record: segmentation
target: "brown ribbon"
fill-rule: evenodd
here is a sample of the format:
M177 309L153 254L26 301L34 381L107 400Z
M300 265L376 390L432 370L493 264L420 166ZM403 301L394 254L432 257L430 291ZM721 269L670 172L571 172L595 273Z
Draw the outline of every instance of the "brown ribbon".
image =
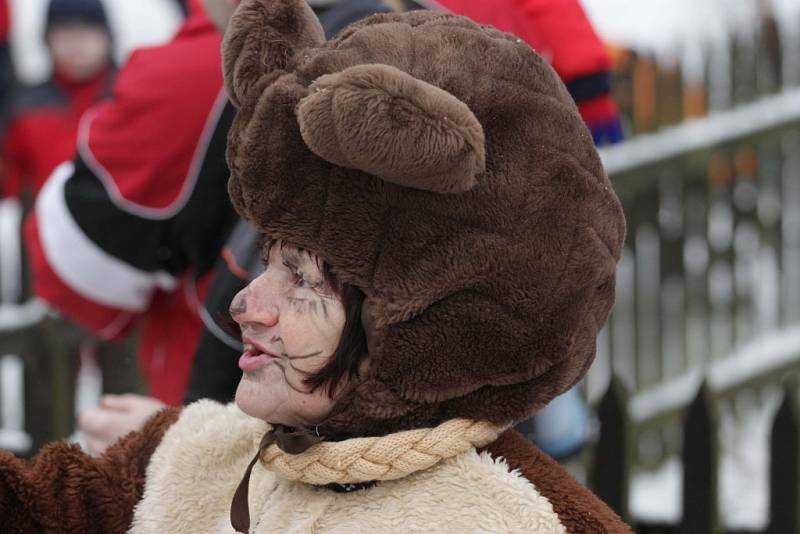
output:
M243 534L248 534L250 525L249 503L248 505L250 479L254 465L260 458L262 451L274 443L282 450L289 454L300 454L315 444L324 441L324 438L306 429L295 430L284 426L276 426L263 436L255 455L249 464L242 479L235 492L231 505L230 516L231 524L236 531Z

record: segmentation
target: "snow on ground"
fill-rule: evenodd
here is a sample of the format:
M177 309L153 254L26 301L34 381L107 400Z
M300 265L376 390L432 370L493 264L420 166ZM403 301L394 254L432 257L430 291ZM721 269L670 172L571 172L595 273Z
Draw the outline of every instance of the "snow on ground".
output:
M781 391L777 388L766 393L761 401L744 397L735 408L729 407L720 411L720 439L723 452L720 468L720 505L721 515L729 527L738 529L761 530L767 526L769 509L769 455L770 435L773 419L782 399Z
M725 405L720 408L720 446L721 450L719 488L720 515L726 528L734 530L762 530L767 526L769 505L769 437L773 419L783 397L777 388L763 392L760 399L745 395L739 397L735 406ZM682 514L682 483L683 469L679 458L671 457L666 460L658 470L635 473L631 482L629 508L633 517L643 522L674 524L678 523Z
M682 488L682 468L680 460L674 457L666 460L658 470L638 472L632 477L629 495L629 508L631 516L642 522L665 524L675 524L679 522L682 512L681 492Z

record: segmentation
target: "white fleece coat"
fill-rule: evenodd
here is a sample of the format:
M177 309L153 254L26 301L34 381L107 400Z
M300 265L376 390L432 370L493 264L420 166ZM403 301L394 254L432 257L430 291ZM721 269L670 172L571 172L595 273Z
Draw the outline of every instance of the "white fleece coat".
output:
M503 460L472 450L400 479L380 482L377 486L349 493L337 493L328 489L282 479L257 462L251 478L249 499L252 533L444 533L565 533L564 529L551 505L528 480L511 471ZM144 497L136 507L130 534L235 533L228 519L232 497L267 428L265 424L244 414L234 405L224 406L203 400L185 409L177 422L167 432L148 465Z

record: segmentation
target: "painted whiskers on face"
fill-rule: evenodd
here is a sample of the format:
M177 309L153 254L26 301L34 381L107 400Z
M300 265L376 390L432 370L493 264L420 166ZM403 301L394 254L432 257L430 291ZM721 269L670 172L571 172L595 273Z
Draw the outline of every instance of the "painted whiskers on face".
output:
M294 295L287 295L287 301L291 303L299 313L312 313L316 315L322 314L326 320L329 316L328 307L326 301L335 298L325 290L325 285L320 272L320 265L312 260L310 255L305 255L294 249L285 249L281 243L282 264L292 273L294 286L299 289L308 289L312 292L304 292L302 297ZM308 274L312 264L317 272L313 275Z
M297 362L314 358L324 354L320 350L305 354L292 355L284 351L274 353L270 351L266 351L261 347L254 344L245 342L245 351L256 351L270 354L274 357L271 362L280 368L284 376L286 384L298 393L307 393L311 389L302 384L302 386L293 384L291 379L287 371L287 367L290 368L300 375L307 376L311 376L316 370L303 369L298 366ZM260 338L257 330L251 328L243 332L243 339ZM270 343L277 346L283 342L279 336L274 336L270 338ZM253 372L258 373L263 371L263 369L259 369Z
M311 389L304 383L300 386L296 386L289 377L284 366L284 362L288 363L289 367L290 367L299 374L311 377L312 373L301 369L292 362L299 359L305 359L317 356L322 352L318 352L305 356L287 356L279 361L274 362L280 368L284 375L286 383L289 387L300 393L308 393Z
M298 312L305 313L312 313L318 316L321 308L324 319L328 317L328 312L326 304L323 298L319 298L319 300L314 300L306 298L287 297L288 301L293 305Z
M280 358L274 362L281 370L283 372L286 383L289 387L300 393L307 393L311 390L304 382L301 386L295 386L287 373L286 364L300 375L311 376L313 372L302 369L296 365L296 361L310 359L318 356L322 354L322 351L318 351L313 353L305 355L297 355L293 356L285 353L279 354Z
M271 423L293 426L313 424L321 420L330 410L334 401L329 389L319 387L318 376L330 363L339 344L346 319L344 305L326 270L325 264L317 256L277 240L264 247L264 271L234 298L230 308L231 315L239 326L246 349L238 363L245 373L237 391L236 402L245 412Z

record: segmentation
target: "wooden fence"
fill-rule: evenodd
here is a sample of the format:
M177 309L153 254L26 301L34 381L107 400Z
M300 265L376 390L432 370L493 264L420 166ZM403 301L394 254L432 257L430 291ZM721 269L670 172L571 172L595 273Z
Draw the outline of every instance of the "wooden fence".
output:
M610 504L633 522L639 521L628 512L635 474L656 469L672 459L681 458L683 484L679 518L661 527L663 531L708 533L732 530L720 507L720 412L737 414L749 405L758 405L769 391L784 387L786 400L775 416L771 457L777 474L770 483L769 526L742 531L796 532L798 499L797 445L797 413L794 386L781 386L786 375L800 369L800 90L791 88L737 107L632 140L602 151L603 160L620 196L628 221L628 237L618 269L616 306L598 344L598 357L586 380L586 392L597 410L602 429L595 451L589 484ZM654 525L641 524L641 532L656 531Z
M783 387L783 399L771 423L769 465L769 520L760 530L737 530L724 527L718 505L720 452L716 401L705 384L701 386L696 396L686 409L682 424L683 436L680 454L683 467L682 484L682 517L679 522L669 525L657 525L639 522L630 513L628 507L628 482L631 478L630 437L635 431L627 410L629 400L623 387L615 380L598 405L598 415L602 423L600 434L594 450L593 466L589 480L594 491L618 513L636 526L639 532L711 533L726 532L763 532L769 534L788 534L800 532L800 410L797 380L791 379Z
M97 340L62 318L37 299L31 298L20 237L23 207L13 199L0 200L0 449L9 450L21 456L31 456L46 442L69 437L73 432L75 411L97 404L101 392L143 391L140 369L133 354L133 343L111 345Z

